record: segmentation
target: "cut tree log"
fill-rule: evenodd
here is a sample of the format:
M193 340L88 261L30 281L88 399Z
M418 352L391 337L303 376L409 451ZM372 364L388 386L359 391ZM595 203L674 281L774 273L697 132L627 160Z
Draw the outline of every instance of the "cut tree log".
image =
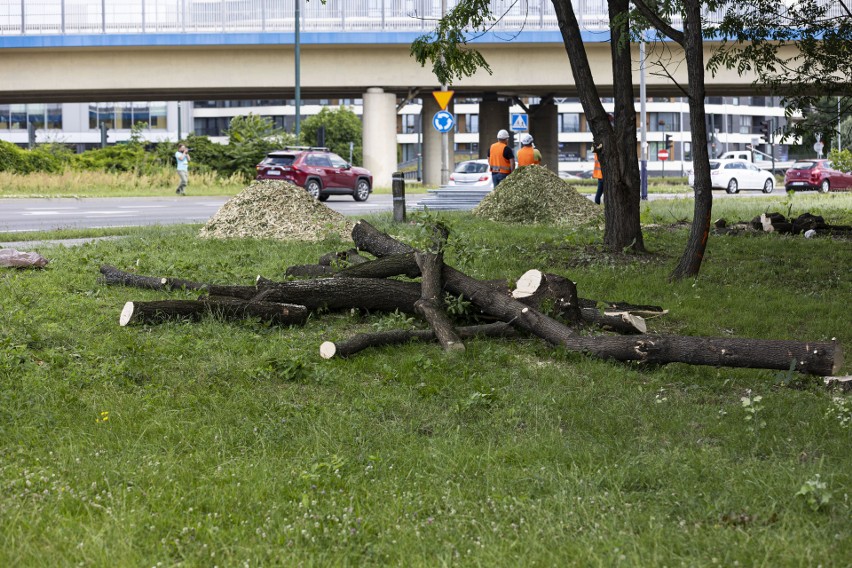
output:
M332 266L324 265L296 265L288 267L285 271L285 276L315 278L319 277L330 276L334 274L335 270Z
M171 300L140 302L127 302L122 310L119 321L122 327L134 322L156 323L175 318L196 320L206 315L211 314L230 320L254 317L277 325L301 325L307 320L308 312L306 307L299 305L265 302L250 302L232 299L217 299L208 298L199 300Z
M326 360L335 357L348 357L368 348L388 345L403 344L413 340L420 341L436 341L436 336L432 330L393 330L382 332L358 334L346 340L337 342L326 341L320 345L320 356ZM510 324L500 322L491 324L457 327L456 331L461 339L469 339L475 337L512 337L518 334Z
M645 319L640 316L632 314L628 312L602 312L593 308L581 308L581 315L582 321L594 325L603 329L626 335L635 334L643 334L647 332L647 325Z
M428 322L439 342L446 351L464 351L465 347L457 333L445 310L441 299L443 287L441 280L441 276L443 264L443 255L439 253L418 252L413 255L422 275L421 288L421 297L415 304L415 311Z
M553 315L567 320L573 323L579 322L582 317L575 283L569 279L555 274L547 274L535 269L532 269L523 274L518 280L512 296L523 303L540 310L543 305L549 306Z
M206 291L210 296L226 296L245 300L249 300L257 294L257 289L252 286L243 286L221 285L202 283L175 278L144 276L122 271L110 265L101 265L100 270L102 275L101 282L108 285L121 285L146 289L163 290L185 289Z
M643 335L635 336L580 337L565 325L513 299L495 292L487 286L444 264L443 276L446 288L454 293L463 295L485 312L556 345L562 346L569 350L622 361L639 361L658 364L678 362L703 365L788 370L794 361L794 368L799 372L826 376L835 374L842 364L842 348L835 342L803 342L784 340L774 340ZM353 228L352 237L358 248L377 256L413 252L413 248L377 230L364 220L359 220Z
M333 310L346 309L361 309L370 311L415 313L414 305L421 297L421 287L419 283L370 278L327 278L278 282L258 276L257 283L258 292L253 300L291 303L303 305L312 310L321 308Z
M351 266L338 270L334 275L335 277L356 278L387 278L400 275L412 278L420 276L420 270L414 258L414 251L408 253L399 255L390 255L370 261Z

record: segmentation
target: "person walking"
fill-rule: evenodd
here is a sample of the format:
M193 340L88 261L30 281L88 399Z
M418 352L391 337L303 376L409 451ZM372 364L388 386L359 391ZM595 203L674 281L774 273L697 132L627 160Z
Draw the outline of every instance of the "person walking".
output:
M508 146L509 134L505 129L501 129L497 134L497 142L491 145L489 153L489 162L494 188L513 171L515 167L515 158L513 150Z
M521 149L519 149L517 157L517 165L520 167L531 165L541 165L541 152L533 146L533 138L530 134L526 133L522 135L520 140L522 145Z
M594 154L594 169L592 175L593 179L597 179L597 189L594 200L595 203L600 205L602 200L603 192L603 182L602 169L599 160L597 150Z
M175 194L181 195L185 195L185 189L188 183L188 166L190 159L187 147L182 143L175 155L177 166L177 171L180 181Z

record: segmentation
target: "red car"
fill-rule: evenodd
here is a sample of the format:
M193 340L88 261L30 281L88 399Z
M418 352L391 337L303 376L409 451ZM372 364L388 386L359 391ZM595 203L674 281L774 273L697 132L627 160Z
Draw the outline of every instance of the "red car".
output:
M800 160L795 162L787 171L785 175L785 187L786 191L795 190L817 190L822 193L826 193L832 190L839 191L852 190L852 173L846 173L833 169L831 161L824 159L815 159L813 160Z
M311 148L297 147L270 152L265 159L256 166L256 180L273 179L284 180L305 188L310 195L321 201L327 200L330 195L350 195L357 201L366 201L372 191L372 175L369 170L353 166L337 155L324 148Z

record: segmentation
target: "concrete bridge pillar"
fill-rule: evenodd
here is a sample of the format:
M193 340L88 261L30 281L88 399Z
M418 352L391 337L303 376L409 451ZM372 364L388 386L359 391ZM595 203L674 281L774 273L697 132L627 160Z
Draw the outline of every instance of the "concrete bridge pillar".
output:
M509 130L509 117L510 103L506 101L500 101L493 97L486 97L480 102L479 109L479 154L480 158L488 158L490 146L497 141L497 134L500 129L504 129Z
M554 102L530 106L530 133L534 139L534 145L542 153L542 165L558 174L559 157L558 144L558 107Z
M371 87L363 96L363 132L362 136L363 158L363 166L371 171L373 175L373 187L391 187L392 181L392 173L397 169L397 150L396 137L397 133L396 110L396 96L392 93L385 93L382 88Z
M441 109L431 93L424 93L422 97L423 145L423 184L429 186L441 186L445 182L442 178L442 140L443 134L437 131L432 124L433 117ZM455 128L448 133L449 154L448 175L454 170L454 138ZM455 116L454 111L454 105L452 99L445 109Z

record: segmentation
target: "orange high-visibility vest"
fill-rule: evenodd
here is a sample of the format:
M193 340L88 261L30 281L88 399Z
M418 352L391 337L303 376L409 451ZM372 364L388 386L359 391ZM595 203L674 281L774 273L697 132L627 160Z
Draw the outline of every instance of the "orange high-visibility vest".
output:
M517 162L518 166L538 165L541 163L540 154L538 159L536 159L536 150L531 146L524 146L517 152Z
M507 146L505 143L497 142L490 146L489 163L491 172L507 174L511 173L511 162L503 156L504 151Z
M600 163L598 159L597 153L594 153L594 169L592 175L593 179L602 179L602 171Z

